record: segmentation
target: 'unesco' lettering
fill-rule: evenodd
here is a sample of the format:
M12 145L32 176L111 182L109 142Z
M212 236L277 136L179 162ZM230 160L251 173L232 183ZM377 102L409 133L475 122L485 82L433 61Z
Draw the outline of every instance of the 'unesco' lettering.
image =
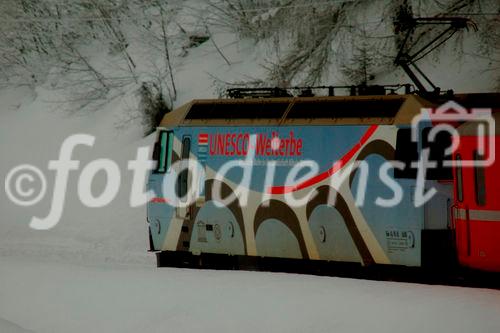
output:
M292 130L287 137L280 137L278 132L272 132L271 135L265 133L257 134L255 152L256 156L280 156L285 157L298 156L302 156L303 140L300 138L296 138ZM250 148L250 133L218 133L212 134L200 135L200 144L209 144L209 152L210 156L246 156Z

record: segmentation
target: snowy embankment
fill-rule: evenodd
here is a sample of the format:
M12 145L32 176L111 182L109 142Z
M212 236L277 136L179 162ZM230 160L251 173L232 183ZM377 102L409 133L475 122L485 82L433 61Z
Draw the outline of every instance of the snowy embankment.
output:
M25 329L15 324L1 318L0 319L0 331L4 333L28 333L33 331L31 331L25 330Z
M132 208L128 206L131 174L127 170L127 161L135 158L138 147L151 145L152 137L142 138L142 129L137 113L137 98L134 88L94 111L67 110L67 105L60 103L62 91L52 89L48 81L35 88L21 87L0 90L0 175L2 179L12 168L25 163L33 164L45 172L48 184L47 196L40 204L29 208L16 206L0 190L0 332L176 332L206 331L211 332L423 332L500 332L500 295L498 291L376 282L285 274L204 271L154 268L154 257L147 253L146 207ZM119 164L121 172L122 186L118 195L110 206L97 209L86 208L80 202L77 195L78 171L71 172L62 220L53 230L36 232L28 227L31 216L46 217L50 208L55 174L47 170L48 161L57 159L60 147L65 138L77 132L96 136L95 147L76 147L72 157L81 161L81 169L94 158L110 158ZM264 50L227 33L214 33L215 40L231 63L229 67L210 41L190 51L188 56L175 58L175 75L179 94L178 105L192 98L214 97L216 91L212 86L214 76L222 80L235 81L261 76ZM458 82L454 88L460 91L480 91L492 86L492 78L481 79L481 75L470 76L470 67L460 64L449 64L446 71L434 73L449 82ZM99 175L91 187L96 194L102 191L105 178ZM389 84L401 78L401 74L394 73L388 76ZM459 68L463 68L469 80L459 81ZM437 66L423 65L428 70Z
M123 267L78 266L0 259L0 315L36 332L184 332L341 332L345 333L372 332L438 332L443 333L500 332L500 294L496 291L367 281L271 273L209 271Z

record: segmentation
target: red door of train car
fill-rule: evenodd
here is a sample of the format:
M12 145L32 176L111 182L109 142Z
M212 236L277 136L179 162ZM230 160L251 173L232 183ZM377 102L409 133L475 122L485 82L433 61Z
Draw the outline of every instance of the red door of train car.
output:
M495 122L495 158L493 164L481 167L477 166L455 166L454 171L454 182L455 186L454 203L452 215L455 229L458 259L461 265L479 270L500 272L500 131L500 113L496 112L494 116ZM483 158L479 153L479 138L477 134L477 126L472 122L468 122L458 128L458 132L460 136L460 142L457 150L454 154L455 162L479 160Z

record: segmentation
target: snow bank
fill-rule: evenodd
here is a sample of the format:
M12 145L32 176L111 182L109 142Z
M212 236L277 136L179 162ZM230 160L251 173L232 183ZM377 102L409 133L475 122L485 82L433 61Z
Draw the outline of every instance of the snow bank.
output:
M4 319L0 318L0 331L3 333L26 333L33 332L24 329L21 327L15 324Z
M472 332L495 333L500 331L500 291L342 279L337 278L249 272L208 271L146 268L81 266L0 259L0 313L5 317L22 324L36 332L177 332L333 332L354 333L413 332L468 333Z

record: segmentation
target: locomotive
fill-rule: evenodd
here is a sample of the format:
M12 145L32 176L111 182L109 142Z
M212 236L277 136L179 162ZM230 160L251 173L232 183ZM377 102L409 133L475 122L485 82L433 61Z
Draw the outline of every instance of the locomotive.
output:
M153 157L157 166L149 175L148 188L154 195L147 207L150 250L156 254L158 266L208 267L217 262L227 268L246 268L248 264L267 260L294 265L348 263L366 266L429 267L466 267L482 271L500 272L500 163L493 156L499 154L500 94L458 94L437 100L406 93L401 95L314 96L310 95L250 98L240 95L232 99L195 100L165 115L157 131ZM489 127L480 127L480 119L470 115L473 108L490 108L491 112ZM440 133L430 141L430 133L440 125L452 130ZM435 165L421 173L425 154ZM417 199L427 194L434 194L419 204ZM487 161L478 166L461 162ZM440 119L439 115L454 116L446 120ZM427 117L421 115L427 109Z

